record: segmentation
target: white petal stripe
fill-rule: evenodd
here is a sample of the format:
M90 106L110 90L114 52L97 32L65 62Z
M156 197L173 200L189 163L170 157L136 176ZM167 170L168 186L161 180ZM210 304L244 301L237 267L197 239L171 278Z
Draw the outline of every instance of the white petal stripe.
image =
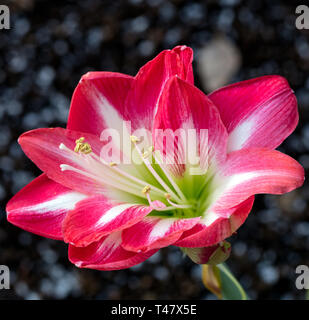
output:
M98 221L96 224L96 227L101 226L113 220L119 215L129 208L135 206L132 204L122 204L113 207L106 212Z
M69 193L62 194L52 199L35 205L29 206L23 208L24 211L34 211L38 213L43 213L51 211L55 211L59 210L63 211L68 210L72 210L75 208L75 204L80 201L86 198L87 196L81 193L77 192L67 192Z

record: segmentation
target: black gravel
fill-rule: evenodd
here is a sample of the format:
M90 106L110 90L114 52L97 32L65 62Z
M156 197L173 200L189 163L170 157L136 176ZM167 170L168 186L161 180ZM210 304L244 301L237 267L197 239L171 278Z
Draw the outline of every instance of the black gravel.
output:
M14 194L41 172L25 156L17 143L18 136L25 131L38 127L65 126L71 95L82 74L92 70L104 70L121 72L134 75L145 62L162 50L180 44L190 45L196 52L218 33L224 34L236 44L242 55L242 67L231 82L268 74L279 74L285 76L296 93L299 103L300 123L296 130L279 149L301 162L305 169L309 169L309 31L296 29L295 25L297 1L222 0L218 1L166 1L158 0L104 1L96 0L64 1L15 0L9 2L11 13L11 30L0 30L0 239L0 264L8 265L11 271L11 290L0 290L0 299L53 299L76 298L99 299L213 299L212 295L202 286L200 278L200 267L183 257L176 247L165 248L143 264L127 270L108 272L77 269L67 261L67 246L62 242L45 239L23 231L7 223L5 215L5 205ZM228 263L252 299L304 299L305 291L295 289L295 267L300 264L309 265L309 218L308 213L309 187L306 182L302 188L283 196L257 196L252 212L244 225L232 239L233 251ZM195 72L196 84L201 87L199 75Z

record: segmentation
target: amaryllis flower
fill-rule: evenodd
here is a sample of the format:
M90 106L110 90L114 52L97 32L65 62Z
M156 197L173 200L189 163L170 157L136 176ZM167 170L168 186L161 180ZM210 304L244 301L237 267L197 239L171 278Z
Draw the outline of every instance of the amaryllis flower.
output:
M224 241L238 229L248 216L254 201L254 195L263 193L284 194L302 185L304 178L303 168L292 158L275 150L296 127L298 120L297 101L286 80L279 76L266 76L234 84L220 89L207 96L194 86L192 67L193 50L184 46L179 46L171 50L166 50L142 67L135 77L111 72L90 72L82 77L73 95L67 128L52 128L32 130L21 135L19 142L26 155L44 172L13 197L7 206L8 220L16 226L39 235L64 241L69 244L69 260L77 266L102 270L128 268L145 260L161 248L171 245L179 247L197 263L222 260L230 249ZM196 150L198 162L192 163L187 160ZM189 135L192 131L196 132L196 141Z

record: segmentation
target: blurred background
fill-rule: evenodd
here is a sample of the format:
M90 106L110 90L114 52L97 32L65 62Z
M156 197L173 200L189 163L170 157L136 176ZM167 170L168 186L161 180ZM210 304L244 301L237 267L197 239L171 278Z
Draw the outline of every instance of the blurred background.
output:
M225 84L268 74L278 74L287 78L298 99L300 116L300 123L295 131L278 149L295 158L308 170L309 163L309 30L298 30L295 26L295 6L308 1L287 1L223 0L215 1L149 0L110 1L94 0L65 1L13 0L0 2L8 5L11 11L11 30L0 30L0 265L8 265L11 271L11 290L0 290L0 299L63 299L68 298L91 299L215 299L201 284L200 266L194 264L175 247L165 248L144 263L127 270L104 272L77 268L67 260L67 245L59 241L50 240L25 232L7 222L5 208L7 201L40 172L23 153L16 140L20 134L33 128L59 126L65 127L72 93L82 74L92 70L116 71L134 75L142 65L162 50L182 43L194 49L194 69L196 85L207 93ZM309 186L306 182L302 188L282 196L257 196L253 210L246 222L231 239L233 249L228 264L252 299L305 299L305 291L295 289L295 267L300 264L309 265L309 217L308 212Z

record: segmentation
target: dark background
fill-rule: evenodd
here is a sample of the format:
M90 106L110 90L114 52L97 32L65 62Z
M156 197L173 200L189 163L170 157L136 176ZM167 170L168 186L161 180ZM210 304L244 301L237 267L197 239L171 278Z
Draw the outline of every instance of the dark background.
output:
M57 126L65 126L72 93L82 74L92 70L116 71L134 75L142 65L162 50L180 44L191 46L195 53L194 69L197 86L205 89L215 86L203 78L202 68L212 60L203 61L203 51L215 53L217 49L213 39L218 39L227 46L223 51L223 61L234 70L226 76L224 64L218 71L218 75L223 74L221 82L233 82L267 74L279 74L286 77L298 98L300 117L300 123L296 130L283 144L280 149L296 159L308 170L309 166L309 44L308 31L295 29L295 7L301 3L309 5L309 1L280 1L232 0L210 1L155 0L105 1L94 0L62 1L15 0L1 3L8 4L11 10L11 30L0 30L0 263L9 266L11 273L11 290L0 290L0 299L62 299L66 298L99 299L208 299L214 298L201 284L200 267L181 255L180 251L174 247L166 248L142 264L127 270L104 272L77 268L68 262L66 244L37 236L23 231L9 224L6 219L5 205L14 194L41 172L25 156L16 141L20 134L33 128ZM306 291L295 289L295 267L300 264L309 265L309 218L308 213L309 187L306 181L302 188L282 196L257 196L252 212L246 222L232 238L233 248L228 264L249 294L252 299L303 299Z

